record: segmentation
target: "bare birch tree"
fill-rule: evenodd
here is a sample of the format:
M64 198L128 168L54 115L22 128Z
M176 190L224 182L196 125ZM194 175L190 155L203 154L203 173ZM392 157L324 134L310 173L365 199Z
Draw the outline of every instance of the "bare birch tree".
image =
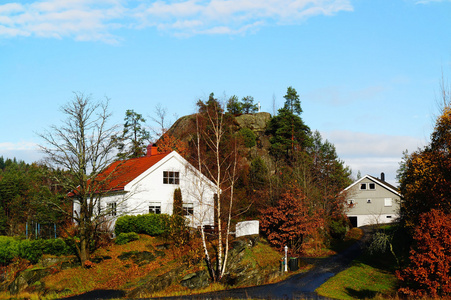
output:
M117 207L108 207L101 212L101 199L109 192L108 187L114 173L100 175L112 161L114 157L111 153L115 146L112 136L117 126L109 126L108 122L111 115L108 109L109 98L102 102L94 102L91 98L80 93L74 93L74 98L61 108L62 113L67 117L60 126L52 125L50 129L39 135L45 143L39 147L44 152L49 167L59 168L65 171L68 175L57 179L63 190L68 192L73 202L79 206L79 210L70 216L78 224L79 240L75 245L82 265L90 256L90 244L94 240L100 225L107 220L106 216L114 214Z
M211 93L209 100L205 103L201 101L198 102L199 112L196 116L197 156L199 171L204 174L214 183L215 195L214 203L215 215L215 231L217 235L217 251L216 255L217 263L217 267L215 271L212 265L211 257L207 246L204 228L201 226L201 232L203 244L207 265L214 281L219 281L225 274L227 267L228 244L229 240L231 223L231 212L233 204L234 194L233 194L236 177L237 155L236 143L229 134L226 117L223 108Z

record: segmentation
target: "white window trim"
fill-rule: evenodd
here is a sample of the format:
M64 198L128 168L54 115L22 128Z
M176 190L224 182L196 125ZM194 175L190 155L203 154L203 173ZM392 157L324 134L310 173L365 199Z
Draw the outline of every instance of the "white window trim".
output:
M150 202L149 205L149 213L161 214L161 202ZM155 208L154 209L153 213L152 211L151 213L151 207ZM159 208L159 213L158 211Z
M192 216L194 213L194 207L193 203L183 203L182 207L183 211L183 215L186 216Z
M387 207L392 207L393 205L393 199L391 198L384 198L384 206Z

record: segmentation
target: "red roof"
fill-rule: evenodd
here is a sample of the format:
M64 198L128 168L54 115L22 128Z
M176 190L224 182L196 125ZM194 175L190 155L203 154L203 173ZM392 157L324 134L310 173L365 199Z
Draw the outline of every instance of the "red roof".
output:
M138 158L130 159L123 161L117 161L112 164L102 173L97 177L103 179L109 177L112 179L105 180L106 184L107 185L101 188L106 191L117 191L124 190L125 185L126 185L157 163L167 155L171 152L167 152L163 153L160 153Z

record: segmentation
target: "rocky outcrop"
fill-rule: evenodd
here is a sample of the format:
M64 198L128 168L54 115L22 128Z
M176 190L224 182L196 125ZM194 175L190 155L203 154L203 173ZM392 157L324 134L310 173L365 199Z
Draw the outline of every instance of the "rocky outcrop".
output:
M185 266L181 266L176 268L161 275L156 276L152 274L150 274L138 281L136 285L137 287L128 292L126 296L128 298L139 298L160 291L164 290L172 284L177 282L177 279L181 273L185 270Z
M7 289L11 294L16 294L23 291L35 291L44 290L45 288L44 284L41 281L41 279L49 275L61 270L71 268L79 265L77 259L73 257L64 257L48 256L44 256L33 268L29 268L19 272L11 282L3 282L1 286L3 290Z
M260 134L265 132L267 124L271 118L271 114L264 112L259 112L261 113L250 114L246 114L240 115L235 118L240 128L248 128L252 130L257 134Z

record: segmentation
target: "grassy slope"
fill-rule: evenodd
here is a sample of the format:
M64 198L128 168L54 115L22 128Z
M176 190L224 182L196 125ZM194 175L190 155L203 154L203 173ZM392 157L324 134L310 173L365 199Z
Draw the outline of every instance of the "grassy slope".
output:
M184 247L171 247L164 251L164 256L159 256L153 261L147 264L139 265L130 260L122 261L117 257L125 252L136 251L148 251L153 253L157 252L156 246L165 242L146 235L140 235L140 239L124 245L113 245L97 250L93 256L102 257L106 256L111 257L88 268L77 267L57 272L43 279L46 289L53 292L46 294L45 299L51 299L79 294L96 289L112 289L131 290L135 288L140 279L150 274L157 276L177 267L181 264L187 265L188 260L203 257L198 244ZM281 255L270 247L264 240L251 249L246 249L243 262L254 266L258 265L264 271L274 266L278 266ZM159 296L180 295L194 293L189 289L176 284L162 292L150 296ZM189 265L187 270L177 275L180 280L186 275L206 268L201 258L199 263ZM206 292L225 289L221 284L212 284L204 290L196 290L195 293ZM14 295L15 299L41 299L38 294L22 293L22 295ZM0 295L0 299L7 299L12 296L3 291Z
M320 295L336 299L354 299L391 298L395 297L398 283L394 273L396 262L390 252L371 256L366 253L352 263L351 267L346 270L341 272L319 287L316 291ZM387 229L381 228L389 233L397 227L387 227ZM403 245L393 245L399 249ZM397 239L402 243L403 239ZM400 249L400 251L405 251L405 249Z

